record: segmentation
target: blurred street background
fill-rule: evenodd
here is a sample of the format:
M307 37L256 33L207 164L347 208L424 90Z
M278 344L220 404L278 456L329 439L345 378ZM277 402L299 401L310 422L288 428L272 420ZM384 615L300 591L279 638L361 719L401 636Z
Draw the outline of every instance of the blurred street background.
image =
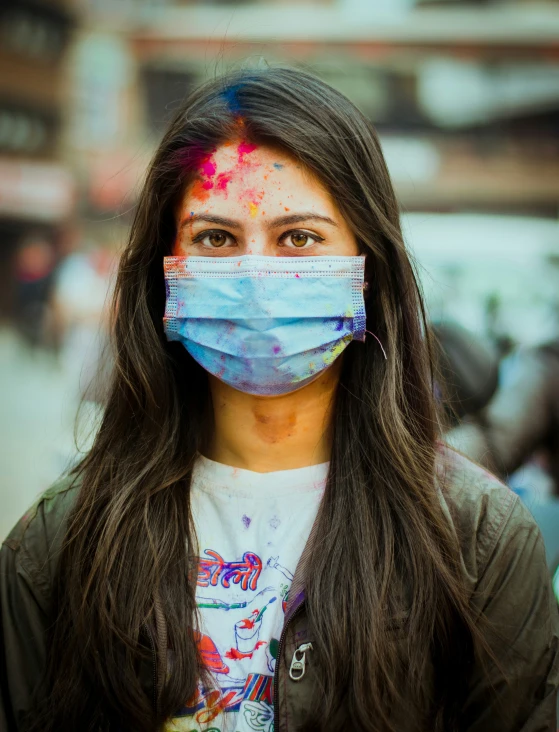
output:
M285 63L311 70L349 96L376 124L401 205L406 239L416 258L431 318L447 335L449 374L457 372L458 414L453 441L467 450L472 443L471 429L488 424L492 405L506 386L521 377L514 370L525 355L538 360L540 344L559 343L559 2L528 0L299 0L203 0L1 0L0 17L0 536L4 535L40 492L77 456L74 428L77 405L85 398L77 446L86 451L102 406L103 377L91 384L106 343L106 303L147 163L168 120L181 99L200 82L237 66ZM546 425L529 423L510 463L494 457L493 466L535 511L555 518L546 535L559 535L559 518L554 514L559 490L559 350L544 351L550 381L529 402L538 404ZM475 454L477 459L500 441L494 436ZM529 392L538 367L534 366L522 384ZM468 391L486 391L477 401Z

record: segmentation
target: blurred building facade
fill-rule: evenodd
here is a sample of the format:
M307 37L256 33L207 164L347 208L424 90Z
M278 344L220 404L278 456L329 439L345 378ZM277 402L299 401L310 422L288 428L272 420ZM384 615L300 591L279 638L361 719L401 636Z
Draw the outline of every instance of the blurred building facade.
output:
M466 325L506 340L506 330L514 342L534 341L559 327L559 307L551 301L559 280L557 221L559 184L559 6L556 2L515 1L483 2L391 0L237 1L105 0L6 0L0 7L0 195L1 314L12 314L19 304L13 292L18 247L30 236L54 243L56 257L65 255L69 237L79 240L71 248L92 239L112 249L122 245L148 160L174 110L195 85L234 66L263 63L300 65L318 74L353 99L376 125L403 210L407 239L422 263L435 267L438 287L424 280L435 318L459 315ZM537 327L523 323L531 311Z
M557 218L559 185L559 6L553 2L426 2L407 0L319 0L302 3L274 0L247 3L220 1L190 2L82 0L82 27L74 51L74 120L71 143L89 215L118 217L124 231L146 164L170 116L192 88L208 78L239 65L288 63L310 69L355 100L376 125L402 207L407 238L422 263L435 268L436 287L427 275L424 285L435 317L459 317L466 326L519 343L536 341L559 328L559 308L552 295L559 282Z
M76 21L72 8L62 0L46 3L21 0L17 2L2 2L0 8L0 316L15 315L17 296L14 292L17 276L32 279L51 268L54 258L54 250L49 254L47 250L54 248L58 229L72 212L75 204L73 180L70 170L63 162L62 147L62 134L67 107L64 86L66 53Z
M5 502L14 499L0 528L1 534L60 470L71 449L70 413L74 413L80 375L94 367L105 290L110 288L111 259L124 245L147 164L171 115L191 89L206 79L241 65L286 64L308 68L351 98L376 125L401 205L404 235L415 256L432 319L457 322L490 339L503 355L516 346L531 345L559 335L559 3L552 0L311 0L183 0L0 0L0 320L18 326L32 342L59 347L57 367L12 351L8 357L0 334L0 460L8 466ZM18 390L24 391L30 401L23 412ZM50 309L45 317L40 304L49 301Z

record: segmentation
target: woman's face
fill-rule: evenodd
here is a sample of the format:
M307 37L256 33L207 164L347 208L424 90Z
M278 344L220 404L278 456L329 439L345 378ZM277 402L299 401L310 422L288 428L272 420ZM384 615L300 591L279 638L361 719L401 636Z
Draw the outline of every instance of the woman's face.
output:
M326 255L345 256L358 255L359 251L356 239L328 191L301 163L289 156L270 147L237 141L220 146L212 155L203 159L198 166L198 176L187 188L178 209L177 224L178 233L174 251L175 256L238 256L247 254L266 256L315 256Z

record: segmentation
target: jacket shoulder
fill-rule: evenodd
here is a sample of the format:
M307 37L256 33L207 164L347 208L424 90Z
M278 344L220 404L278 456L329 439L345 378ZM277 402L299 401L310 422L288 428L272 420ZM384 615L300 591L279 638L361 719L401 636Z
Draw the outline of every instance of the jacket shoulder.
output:
M81 481L75 476L69 475L61 478L45 491L16 524L3 543L2 552L14 553L14 563L27 574L44 598L48 600L53 577L56 558L60 550L65 533L67 520L77 498Z
M538 527L530 513L521 502L516 494L495 476L465 456L447 446L441 446L439 452L438 473L444 506L452 522L460 547L463 561L468 577L474 585L480 580L492 557L502 544L509 542L513 537L528 534L539 533Z

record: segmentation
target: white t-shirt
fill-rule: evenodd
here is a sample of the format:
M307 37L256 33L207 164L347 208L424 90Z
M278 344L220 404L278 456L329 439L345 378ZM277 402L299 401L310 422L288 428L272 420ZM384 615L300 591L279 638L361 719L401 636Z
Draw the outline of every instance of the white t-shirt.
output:
M195 467L192 484L192 504L200 555L196 597L201 620L199 643L203 658L215 681L214 689L199 688L198 692L166 727L166 732L188 732L202 730L217 732L273 732L273 677L278 644L282 631L287 597L296 567L315 519L328 472L328 463L292 470L262 473L235 468L200 457Z

